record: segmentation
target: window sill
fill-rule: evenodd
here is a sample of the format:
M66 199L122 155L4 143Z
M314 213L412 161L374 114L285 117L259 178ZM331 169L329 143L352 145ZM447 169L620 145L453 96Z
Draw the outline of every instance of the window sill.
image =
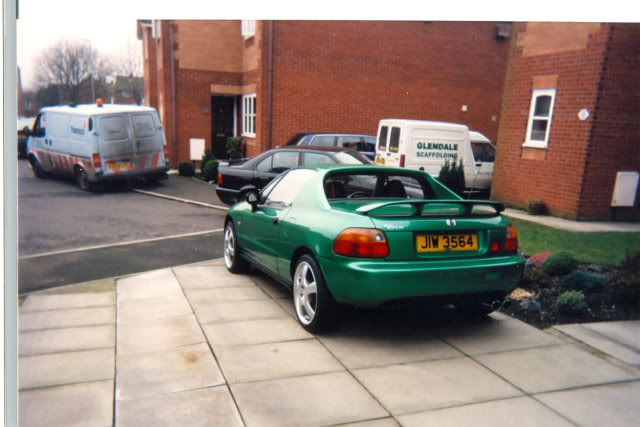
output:
M548 145L546 142L536 141L525 141L522 145L522 147L526 148L543 149L547 150Z
M251 138L255 138L256 136L256 134L254 133L242 133L242 135L240 136Z

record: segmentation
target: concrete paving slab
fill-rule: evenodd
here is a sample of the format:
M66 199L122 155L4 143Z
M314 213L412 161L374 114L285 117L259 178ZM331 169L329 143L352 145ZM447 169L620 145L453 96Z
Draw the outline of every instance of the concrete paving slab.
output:
M118 301L133 300L151 298L159 298L165 295L175 295L176 292L181 292L180 284L171 269L162 269L140 274L123 279L117 280L117 285Z
M116 399L121 400L156 394L163 394L209 387L220 385L225 383L224 379L208 345L204 343L157 352L138 354L118 355L117 362L117 372Z
M253 273L249 277L266 293L273 299L292 299L291 291L281 284L261 273L257 272Z
M101 292L97 293L60 294L32 294L28 296L23 304L20 308L21 313L25 312L77 308L83 308L105 306L111 306L115 305L115 292Z
M495 313L485 319L474 321L461 319L448 325L434 327L434 334L468 355L475 355L520 349L539 347L561 344L561 340L521 321L499 313Z
M52 311L20 312L18 324L20 332L46 329L57 328L74 327L115 324L115 306L107 306L103 307L85 308L53 310Z
M78 327L71 328L53 329L38 331L21 332L18 341L18 353L19 357L43 354L77 351L106 348L113 348L115 341L115 325L102 325L100 326Z
M368 390L394 415L423 411L457 405L461 405L511 397L522 395L516 388L469 358L458 358L389 366L385 367L354 370L353 373Z
M156 426L187 426L191 427L208 426L242 427L243 423L227 387L217 387L144 397L137 399L118 401L116 412L116 423L119 427Z
M234 301L241 301L265 299L270 299L259 287L255 286L232 287L212 289L185 289L185 293L187 297L192 304L197 303L216 303Z
M296 316L294 304L292 298L287 298L285 299L275 299L274 301L291 317L295 319L296 319Z
M118 355L135 353L152 352L206 342L198 323L194 315L188 315L189 316L175 317L137 325L131 324L127 327L122 327L118 328L117 343Z
M340 424L340 427L397 427L400 425L396 421L391 418L385 418L381 419L345 424Z
M325 344L332 354L346 366L351 369L382 366L405 363L459 357L463 354L440 339L426 332L422 328L410 329L386 328L382 329L361 323L345 324L337 332L319 337L320 341Z
M118 302L118 324L124 324L134 323L136 324L153 322L157 320L188 315L193 313L191 307L181 291L172 298L168 297L160 299L149 299L141 300L137 299Z
M222 345L228 346L237 345L259 344L285 341L289 341L314 338L307 332L295 321L289 318L282 318L280 319L264 319L222 323L213 323L202 325L204 331L208 340L213 346Z
M230 386L247 426L331 425L388 416L388 414L352 376L346 373L330 373L317 375L275 380L235 384Z
M31 389L41 387L114 379L115 365L115 349L105 349L74 352L56 353L52 354L20 357L18 361L19 390Z
M244 320L267 319L288 317L288 315L274 300L252 300L248 301L240 301L221 303L194 303L194 309L196 316L201 324Z
M234 383L273 379L340 371L344 371L344 367L316 340L303 340L286 342L229 347L219 346L215 348L216 356L229 383Z
M535 395L535 398L562 414L580 426L637 426L640 419L640 405L638 405L640 393L640 382L629 382L550 393Z
M175 267L174 271L180 283L184 289L209 289L240 286L254 286L254 284L247 276L230 273L225 266L203 266L199 265L195 266Z
M630 365L640 366L640 321L630 321L605 322L563 325L555 326L554 328L594 348Z
M530 397L514 398L461 406L399 416L399 421L406 427L438 426L463 427L469 426L504 427L511 427L517 424L520 427L535 427L542 426L569 427L574 425L551 410Z
M477 360L513 384L529 393L536 393L560 390L569 388L600 384L637 378L637 376L611 364L571 344L478 356Z
M52 426L85 426L89 427L113 425L113 380L75 384L36 390L22 391L18 392L18 415L21 427Z

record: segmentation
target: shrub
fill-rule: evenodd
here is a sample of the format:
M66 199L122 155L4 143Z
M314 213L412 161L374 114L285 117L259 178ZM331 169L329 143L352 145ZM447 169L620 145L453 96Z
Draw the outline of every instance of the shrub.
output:
M552 278L539 268L530 266L526 267L522 276L518 286L529 289L546 288L550 288L552 284Z
M215 156L214 155L210 150L206 150L203 155L201 161L201 167L204 172L204 167L207 163L207 162L211 160L215 160Z
M229 158L238 158L242 156L242 151L243 137L229 137L226 142L226 150Z
M580 270L574 270L574 271L563 277L560 282L561 289L578 290L592 290L602 288L605 282L605 278L601 275L591 273Z
M546 211L546 207L544 201L540 200L527 200L527 211L529 214L536 215L541 215L545 213Z
M178 169L179 175L183 176L190 177L195 175L195 170L192 164L187 162L182 162L184 163L180 163Z
M551 255L541 266L542 270L547 274L553 276L558 276L568 274L576 269L578 265L578 261L575 259L574 255L568 252L560 252Z
M628 250L625 255L621 263L621 269L628 272L635 272L640 273L640 250Z
M568 291L561 294L556 301L555 308L558 313L574 316L579 316L586 313L588 307L583 292L579 291Z
M607 287L609 288L612 300L620 304L627 305L634 305L640 308L640 272L638 271L621 270L610 278Z
M464 169L462 159L457 165L455 161L450 163L447 159L444 165L442 166L437 179L444 185L462 197L466 186L465 185Z
M208 161L204 164L203 173L205 181L216 181L217 179L218 169L219 163L218 161L214 159L215 160L210 160Z

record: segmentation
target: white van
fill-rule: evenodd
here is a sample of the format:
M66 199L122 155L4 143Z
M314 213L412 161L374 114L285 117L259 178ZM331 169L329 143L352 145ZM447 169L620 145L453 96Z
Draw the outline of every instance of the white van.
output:
M169 165L166 143L160 121L155 109L143 106L103 104L99 101L94 105L62 106L43 108L36 117L28 142L28 159L36 177L42 178L48 174L56 174L74 176L80 188L90 191L94 182L143 176L159 179L165 178Z
M425 171L436 178L445 162L458 162L462 160L464 168L466 192L469 194L488 193L491 186L495 155L495 148L489 139L478 132L469 131L466 125L441 122L396 119L384 119L379 122L377 137L375 163L381 165L396 166Z

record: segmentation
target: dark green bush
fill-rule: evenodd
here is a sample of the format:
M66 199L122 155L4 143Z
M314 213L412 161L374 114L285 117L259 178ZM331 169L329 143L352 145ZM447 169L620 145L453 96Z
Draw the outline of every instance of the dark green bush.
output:
M184 162L179 164L178 171L179 175L182 176L191 177L195 175L195 170L192 164L187 162Z
M640 250L636 250L632 251L628 250L625 255L621 263L621 269L628 272L636 272L640 273Z
M451 162L446 160L439 173L438 178L440 182L460 196L463 196L465 188L465 182L464 169L462 159L457 165L455 161Z
M620 304L627 305L634 305L640 308L640 272L636 271L622 270L611 277L607 285L609 289L612 300Z
M205 181L216 181L217 179L218 170L219 162L216 160L210 160L205 163L202 171L204 176Z
M553 276L557 276L569 274L577 268L578 262L574 256L574 255L568 252L559 252L554 254L553 254L541 265L541 269L547 274Z
M539 268L532 266L526 267L518 285L520 287L528 289L550 288L552 284L552 278Z
M583 292L579 291L568 291L561 294L556 301L555 308L558 313L574 316L579 316L584 314L587 312L588 306Z
M560 282L561 289L576 290L595 290L603 287L605 283L605 278L601 275L595 274L580 270L574 270L574 271L563 277Z
M238 158L242 156L242 151L243 137L229 137L226 142L226 150L229 158Z
M211 160L215 160L215 157L213 153L209 150L205 150L201 160L201 167L204 172L204 167L207 163L207 162Z

